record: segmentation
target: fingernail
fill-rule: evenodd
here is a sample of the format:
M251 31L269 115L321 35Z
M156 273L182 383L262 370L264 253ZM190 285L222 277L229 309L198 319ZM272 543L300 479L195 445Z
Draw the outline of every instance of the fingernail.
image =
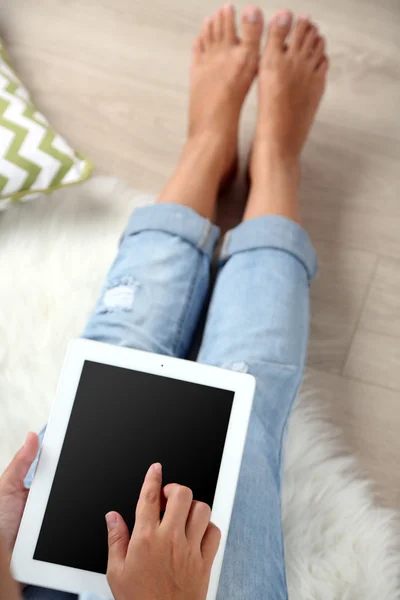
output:
M160 463L156 463L152 465L153 472L158 475L161 475L162 471L162 465Z
M231 10L234 6L234 5L230 3L225 3L227 4L224 4L222 8L224 9L222 10Z
M30 444L31 446L30 439L34 434L31 432L29 432L26 437L25 440L23 447L23 448L25 451L29 448Z
M251 24L255 24L261 22L262 16L261 18L261 13L258 9L254 8L248 8L245 14L245 18L247 22Z
M302 20L310 20L310 16L308 14L304 13L302 13L301 15L300 13L299 19Z
M160 463L153 463L149 468L146 474L145 479L146 479L154 474L158 476L161 475L162 471L162 467Z
M287 12L283 12L277 16L276 21L277 25L281 27L285 27L289 25L291 20L291 16L290 13Z
M108 512L105 517L108 529L110 529L114 528L117 524L118 520L115 512Z

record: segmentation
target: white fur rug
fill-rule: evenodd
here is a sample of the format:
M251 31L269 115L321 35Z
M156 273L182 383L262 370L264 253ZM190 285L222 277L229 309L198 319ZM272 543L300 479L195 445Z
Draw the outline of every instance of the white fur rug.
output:
M46 420L68 340L80 334L116 250L118 239L133 207L152 200L148 197L139 197L122 183L110 178L96 178L84 184L55 193L52 197L13 207L0 216L0 468L4 467L23 439L28 429L38 430ZM398 531L395 515L386 510L375 507L370 485L359 477L355 460L345 455L338 432L325 422L318 404L318 391L314 390L301 395L290 423L284 477L283 514L288 580L291 600L392 600L400 598L398 580L400 558L396 547ZM312 379L306 383L307 390L313 390Z

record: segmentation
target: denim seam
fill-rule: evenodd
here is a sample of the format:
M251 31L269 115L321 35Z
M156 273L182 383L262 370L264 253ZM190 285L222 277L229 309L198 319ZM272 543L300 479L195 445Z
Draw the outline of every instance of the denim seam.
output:
M256 363L259 365L270 365L279 367L294 372L301 372L303 367L301 365L297 365L290 363L281 363L276 361L264 360L259 360L253 361L250 360L246 361L250 366ZM293 404L295 397L290 404L290 407L284 421L283 433L285 431L286 425L290 416ZM252 408L262 423L263 420L256 407ZM279 464L281 460L282 446L283 436L280 441ZM298 383L295 389L298 389ZM297 394L296 391L295 398ZM256 382L257 385L257 379Z
M296 383L295 388L296 390L293 396L285 418L284 423L280 440L279 455L279 466L281 466L282 459L283 445L283 441L286 429L290 415L291 415L293 406L296 399L303 376L302 371L300 368L299 375L296 379Z
M298 372L298 376L296 379L295 392L291 402L285 419L280 441L279 458L279 465L283 464L282 463L283 441L285 432L287 427L288 421L293 409L294 403L299 392L300 386L304 376L304 371L307 357L308 337L305 346L301 355L303 357L302 364L297 368Z
M183 307L181 315L178 320L174 343L172 345L173 351L173 355L180 356L180 353L178 353L178 347L182 341L182 335L184 327L188 312L188 309L192 301L193 295L196 286L196 282L201 279L200 278L199 274L202 257L200 253L197 253L197 265L191 270L194 274L191 280L189 288L186 296L186 300Z

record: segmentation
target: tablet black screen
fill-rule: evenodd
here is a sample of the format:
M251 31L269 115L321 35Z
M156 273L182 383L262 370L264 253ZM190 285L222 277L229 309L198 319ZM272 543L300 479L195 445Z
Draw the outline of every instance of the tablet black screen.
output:
M189 486L193 490L195 499L212 504L234 396L233 392L102 364L86 361L82 373L33 559L105 574L107 562L107 535L104 515L112 509L122 514L131 531L134 524L134 512L145 473L152 462L161 462L163 466L163 484L174 482Z

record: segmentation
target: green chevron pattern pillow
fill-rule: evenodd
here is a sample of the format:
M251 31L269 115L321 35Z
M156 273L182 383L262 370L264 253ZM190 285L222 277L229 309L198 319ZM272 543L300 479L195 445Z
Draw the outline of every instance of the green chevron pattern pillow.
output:
M77 183L89 177L93 169L92 164L80 154L71 149L64 139L55 132L42 114L37 111L26 89L14 72L1 40L0 41L0 210L5 208L10 203L31 199L42 193L47 193L64 186Z

